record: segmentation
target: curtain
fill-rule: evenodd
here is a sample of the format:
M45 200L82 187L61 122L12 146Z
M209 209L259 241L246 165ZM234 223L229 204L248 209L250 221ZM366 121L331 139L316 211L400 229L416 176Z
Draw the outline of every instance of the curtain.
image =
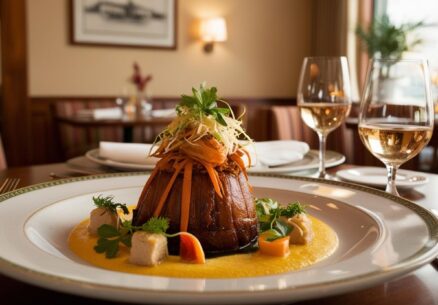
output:
M355 29L359 25L366 29L372 21L374 2L373 0L313 0L312 40L311 44L312 56L347 56L350 68L352 91L352 97L355 102L360 101L360 91L365 80L368 57L366 53L361 47L360 42L355 33Z

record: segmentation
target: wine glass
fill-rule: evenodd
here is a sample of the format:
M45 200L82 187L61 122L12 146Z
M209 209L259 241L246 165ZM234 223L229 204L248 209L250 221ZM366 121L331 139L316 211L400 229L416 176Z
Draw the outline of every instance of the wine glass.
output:
M300 77L298 91L298 100L297 102L303 121L318 134L319 140L319 171L317 177L322 178L329 178L325 170L325 161L326 139L329 133L341 125L350 112L351 104L351 92L348 63L346 57L306 57L303 62Z
M434 120L433 101L431 95L429 70L427 60L417 59L372 59L369 64L366 84L361 102L358 127L360 138L369 151L386 165L388 175L386 191L391 194L398 195L395 183L397 169L404 163L418 154L429 141L432 135Z

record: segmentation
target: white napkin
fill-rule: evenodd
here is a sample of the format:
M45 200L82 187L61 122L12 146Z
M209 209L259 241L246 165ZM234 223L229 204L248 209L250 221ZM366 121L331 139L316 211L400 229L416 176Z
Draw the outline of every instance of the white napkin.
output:
M92 115L93 113L93 118L97 120L102 119L100 120L109 119L120 119L123 115L121 108L117 107L113 107L115 108L108 108L94 109Z
M100 142L99 147L99 156L105 158L109 160L126 163L140 164L145 165L152 165L157 164L158 158L148 156L151 148L152 144L129 143L111 142Z
M152 110L151 112L151 116L153 117L162 118L171 117L175 117L176 115L175 107L170 109L160 109Z
M290 140L280 140L276 141L264 141L256 142L253 146L251 145L244 147L249 151L252 161L252 166L262 165L267 166L278 166L302 160L304 156L310 149L307 143L298 141Z
M277 166L286 164L301 160L309 150L308 143L296 141L290 140L292 141L273 141L257 142L253 145L244 146L250 155L252 160L252 165ZM99 149L99 156L113 161L147 165L155 165L159 158L151 157L147 157L153 144L126 143L114 142L100 142ZM244 158L245 163L248 164L248 160Z
M91 117L97 120L102 119L100 120L109 119L120 119L123 115L122 110L118 107L112 107L114 108L109 108L87 109L82 109L77 112L78 117Z

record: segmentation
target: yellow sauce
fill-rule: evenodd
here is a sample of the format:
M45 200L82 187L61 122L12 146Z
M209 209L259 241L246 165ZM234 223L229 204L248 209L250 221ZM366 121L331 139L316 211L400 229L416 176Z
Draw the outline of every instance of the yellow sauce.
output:
M256 252L248 254L237 254L207 259L205 264L201 265L182 263L178 256L170 256L160 265L153 267L138 266L128 263L129 251L127 247L121 246L117 258L107 259L104 254L97 254L93 248L96 244L97 238L89 235L87 229L88 219L77 225L69 235L69 247L77 256L93 265L106 269L122 272L145 275L186 278L230 278L263 276L298 270L316 263L331 255L337 247L338 241L336 233L326 224L311 216L315 237L309 245L291 245L290 250L290 256L282 258L265 256Z

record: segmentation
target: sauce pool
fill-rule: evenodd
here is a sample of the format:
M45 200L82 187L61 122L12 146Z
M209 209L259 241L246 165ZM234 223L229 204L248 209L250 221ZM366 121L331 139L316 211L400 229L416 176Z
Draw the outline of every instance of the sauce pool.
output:
M290 245L290 255L282 258L266 256L257 252L242 254L235 254L207 259L205 264L200 265L181 262L179 256L170 256L158 266L153 267L137 266L128 262L129 254L129 248L122 245L116 258L107 259L104 254L95 253L94 248L98 238L90 235L87 230L88 219L81 222L71 231L69 238L69 247L78 257L92 265L105 269L121 272L144 275L183 278L231 278L264 276L299 270L321 261L331 255L336 249L338 245L338 238L333 229L323 222L309 215L312 221L315 238L308 245Z

